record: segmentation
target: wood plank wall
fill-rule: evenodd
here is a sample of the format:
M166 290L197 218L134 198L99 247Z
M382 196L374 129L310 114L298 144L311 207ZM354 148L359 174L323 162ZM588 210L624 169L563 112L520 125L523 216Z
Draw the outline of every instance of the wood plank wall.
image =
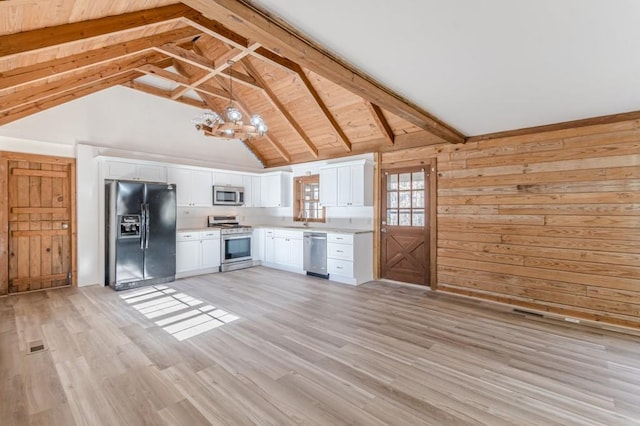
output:
M438 166L438 235L438 290L487 299L533 310L618 325L640 328L640 119L611 124L591 126L469 143L461 145L434 146L381 154L382 167L405 165L436 157Z

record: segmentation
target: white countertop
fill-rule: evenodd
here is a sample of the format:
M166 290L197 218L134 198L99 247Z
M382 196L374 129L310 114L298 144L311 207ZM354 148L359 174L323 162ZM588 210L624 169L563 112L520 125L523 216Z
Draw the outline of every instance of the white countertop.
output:
M335 233L354 234L368 233L373 232L373 230L361 229L337 228L319 227L310 226L308 227L298 226L289 226L267 225L259 224L261 225L252 225L252 228L263 228L278 229L293 230L317 232ZM186 228L178 229L175 231L181 233L184 232L195 232L210 231L217 228L213 228L204 226L203 227L193 228Z

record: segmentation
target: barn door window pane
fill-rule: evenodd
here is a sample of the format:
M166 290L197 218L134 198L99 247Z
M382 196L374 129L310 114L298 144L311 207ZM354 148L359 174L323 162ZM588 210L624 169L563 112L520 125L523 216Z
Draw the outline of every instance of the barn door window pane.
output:
M410 173L386 174L387 204L387 210L386 219L388 226L402 226L425 227L425 175L424 170Z

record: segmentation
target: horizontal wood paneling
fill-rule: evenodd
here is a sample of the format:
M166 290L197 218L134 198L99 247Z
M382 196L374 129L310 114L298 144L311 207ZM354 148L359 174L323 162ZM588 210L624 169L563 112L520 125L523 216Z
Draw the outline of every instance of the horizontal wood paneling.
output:
M438 290L507 303L534 310L640 328L640 128L637 119L625 122L470 142L465 145L435 146L382 154L381 164L407 165L435 157L438 161Z

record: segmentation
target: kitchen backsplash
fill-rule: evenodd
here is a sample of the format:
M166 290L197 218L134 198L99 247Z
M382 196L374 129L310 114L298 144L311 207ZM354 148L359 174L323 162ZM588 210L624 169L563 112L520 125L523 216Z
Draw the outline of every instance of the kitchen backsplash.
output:
M235 215L240 223L250 225L270 225L289 226L300 225L299 221L294 223L292 216L292 208L254 208L214 206L210 207L177 207L177 228L182 229L206 227L208 215ZM327 212L327 223L313 223L312 226L318 228L373 229L373 207L328 207Z

